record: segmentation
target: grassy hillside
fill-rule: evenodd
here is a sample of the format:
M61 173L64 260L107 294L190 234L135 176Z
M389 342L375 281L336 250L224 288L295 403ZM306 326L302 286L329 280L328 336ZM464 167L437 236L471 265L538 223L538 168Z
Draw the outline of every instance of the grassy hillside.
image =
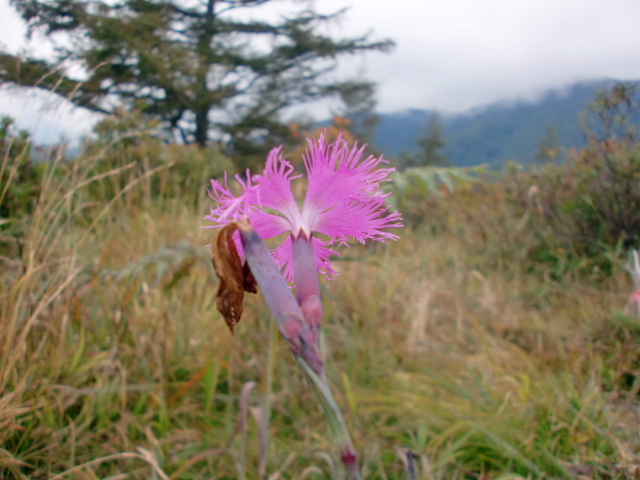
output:
M209 203L204 168L213 176L233 167L219 152L164 146L141 133L97 145L72 164L56 157L42 174L37 200L18 216L4 216L0 233L0 478L153 479L338 479L343 475L323 417L277 332L260 293L245 300L246 315L231 336L215 307L217 283L206 248L212 231L201 228ZM519 173L460 185L456 192L408 197L403 208L407 225L396 242L343 249L338 279L322 282L326 312L323 343L328 374L357 446L365 479L406 479L403 451L415 451L419 479L637 478L640 447L638 403L640 356L640 322L625 306L634 286L623 268L621 251L604 251L601 257L570 256L566 246L540 243L545 232L536 202L522 208L520 196L543 178ZM26 150L4 149L2 184L18 181L12 173L25 160Z

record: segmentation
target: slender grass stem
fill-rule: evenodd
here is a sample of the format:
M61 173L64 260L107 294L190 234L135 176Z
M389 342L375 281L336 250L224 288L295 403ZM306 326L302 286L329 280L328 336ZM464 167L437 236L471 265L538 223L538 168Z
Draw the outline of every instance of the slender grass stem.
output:
M259 478L263 480L267 478L267 464L271 407L273 388L273 372L275 363L278 335L278 326L275 318L271 316L269 327L269 344L265 380L265 392L263 405L262 422L260 432L261 439L260 444L261 449L259 463Z

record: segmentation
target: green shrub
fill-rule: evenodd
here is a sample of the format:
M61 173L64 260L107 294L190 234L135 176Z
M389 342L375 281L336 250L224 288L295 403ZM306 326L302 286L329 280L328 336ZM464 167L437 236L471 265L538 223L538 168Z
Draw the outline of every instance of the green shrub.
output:
M27 132L22 131L16 134L12 133L13 120L8 117L0 117L0 124L0 217L3 221L0 228L6 228L14 220L32 212L38 199L43 169L42 165L34 164L30 155L30 140Z
M447 232L457 235L464 245L491 260L495 266L505 262L518 262L526 272L540 270L551 279L558 279L571 272L598 280L609 276L627 249L640 247L640 145L636 127L629 122L635 108L633 87L618 85L609 91L599 92L596 99L582 117L589 140L586 148L567 152L565 163L536 166L529 171L515 162L509 162L503 172L484 173L474 182L454 176L456 169L439 169L446 174L443 179L436 176L436 170L410 169L395 178L394 195L407 224L432 234ZM455 192L450 184L454 181L458 187Z
M632 100L633 88L619 85L608 92L600 92L585 116L590 117L589 145L581 150L569 152L567 161L562 165L548 165L534 170L531 174L514 177L516 199L523 211L528 210L537 217L534 223L542 240L537 253L562 248L573 259L586 259L588 264L606 274L612 268L610 252L619 254L631 248L638 248L640 244L640 143L637 136L637 130L628 120L635 105Z
M90 193L92 200L102 202L110 200L135 179L142 179L142 188L128 195L129 201L137 201L144 197L149 200L156 198L179 198L187 204L194 206L204 198L211 178L223 176L224 172L234 172L236 169L232 161L215 146L205 149L199 148L195 145L180 145L168 142L157 132L155 123L145 122L139 111L127 115L109 117L96 126L95 131L97 138L85 141L83 156L96 159L91 171L95 175L104 175L104 179L94 183Z

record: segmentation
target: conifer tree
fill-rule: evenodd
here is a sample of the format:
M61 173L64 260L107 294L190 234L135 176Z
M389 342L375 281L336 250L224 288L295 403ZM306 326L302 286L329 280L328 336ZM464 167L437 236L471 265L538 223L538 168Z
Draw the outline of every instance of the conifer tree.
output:
M0 51L0 83L53 88L76 104L94 111L108 113L118 107L137 108L150 117L163 121L174 137L203 146L213 139L229 143L238 154L250 154L252 150L269 148L288 132L277 114L285 107L335 94L345 82L326 81L326 73L334 68L338 57L370 50L387 51L394 45L390 40L370 41L368 37L335 39L318 32L320 28L341 14L322 15L308 8L274 22L247 20L235 13L262 6L271 0L118 0L114 1L84 0L10 0L27 24L31 33L38 31L50 37L63 33L71 42L71 47L59 49L57 58L52 61L36 58L19 58ZM86 76L80 84L58 65L81 65Z
M560 158L561 150L559 129L553 125L548 127L545 136L540 137L537 149L535 153L535 158L542 163L547 163L556 161Z
M416 142L420 149L414 154L403 152L401 156L401 161L405 167L438 166L447 167L452 165L451 160L444 155L441 151L447 144L444 138L444 130L439 118L438 112L433 112L430 116L426 126L425 133L417 138Z
M376 90L374 85L368 82L362 81L355 81L345 83L337 88L341 99L344 104L344 109L340 112L340 116L347 118L351 123L351 131L360 143L368 143L371 150L371 144L374 140L376 130L381 120L379 115L375 113L375 108L377 103L375 97Z

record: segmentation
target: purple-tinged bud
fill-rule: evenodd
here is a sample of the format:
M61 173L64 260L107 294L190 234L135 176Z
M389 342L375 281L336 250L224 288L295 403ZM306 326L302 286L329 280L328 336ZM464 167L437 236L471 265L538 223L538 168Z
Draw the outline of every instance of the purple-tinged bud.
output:
M301 234L299 237L293 240L294 282L296 289L296 294L299 304L302 305L306 298L315 295L321 297L318 275L318 269L315 252L312 242L305 234Z
M293 241L293 252L295 275L296 296L298 301L301 306L305 319L312 329L319 329L321 325L323 317L323 311L316 259L312 242L306 235L303 234Z
M270 309L276 318L278 324L282 326L292 322L303 322L303 315L296 300L273 260L267 246L247 221L239 221L238 226L243 244L245 256L251 270L257 282Z
M319 329L321 326L323 318L323 306L320 297L317 295L313 295L306 298L302 303L301 307L304 317L307 322L312 328Z
M321 352L319 346L319 325L315 326L318 318L322 318L322 310L317 294L310 297L305 307L312 318L316 320L307 319L307 314L303 310L282 276L266 245L247 220L238 221L238 229L241 236L246 260L279 327L280 331L295 355L302 357L320 377L324 378L324 370ZM314 267L313 273L318 287L317 272ZM305 289L310 285L312 281L307 281Z

